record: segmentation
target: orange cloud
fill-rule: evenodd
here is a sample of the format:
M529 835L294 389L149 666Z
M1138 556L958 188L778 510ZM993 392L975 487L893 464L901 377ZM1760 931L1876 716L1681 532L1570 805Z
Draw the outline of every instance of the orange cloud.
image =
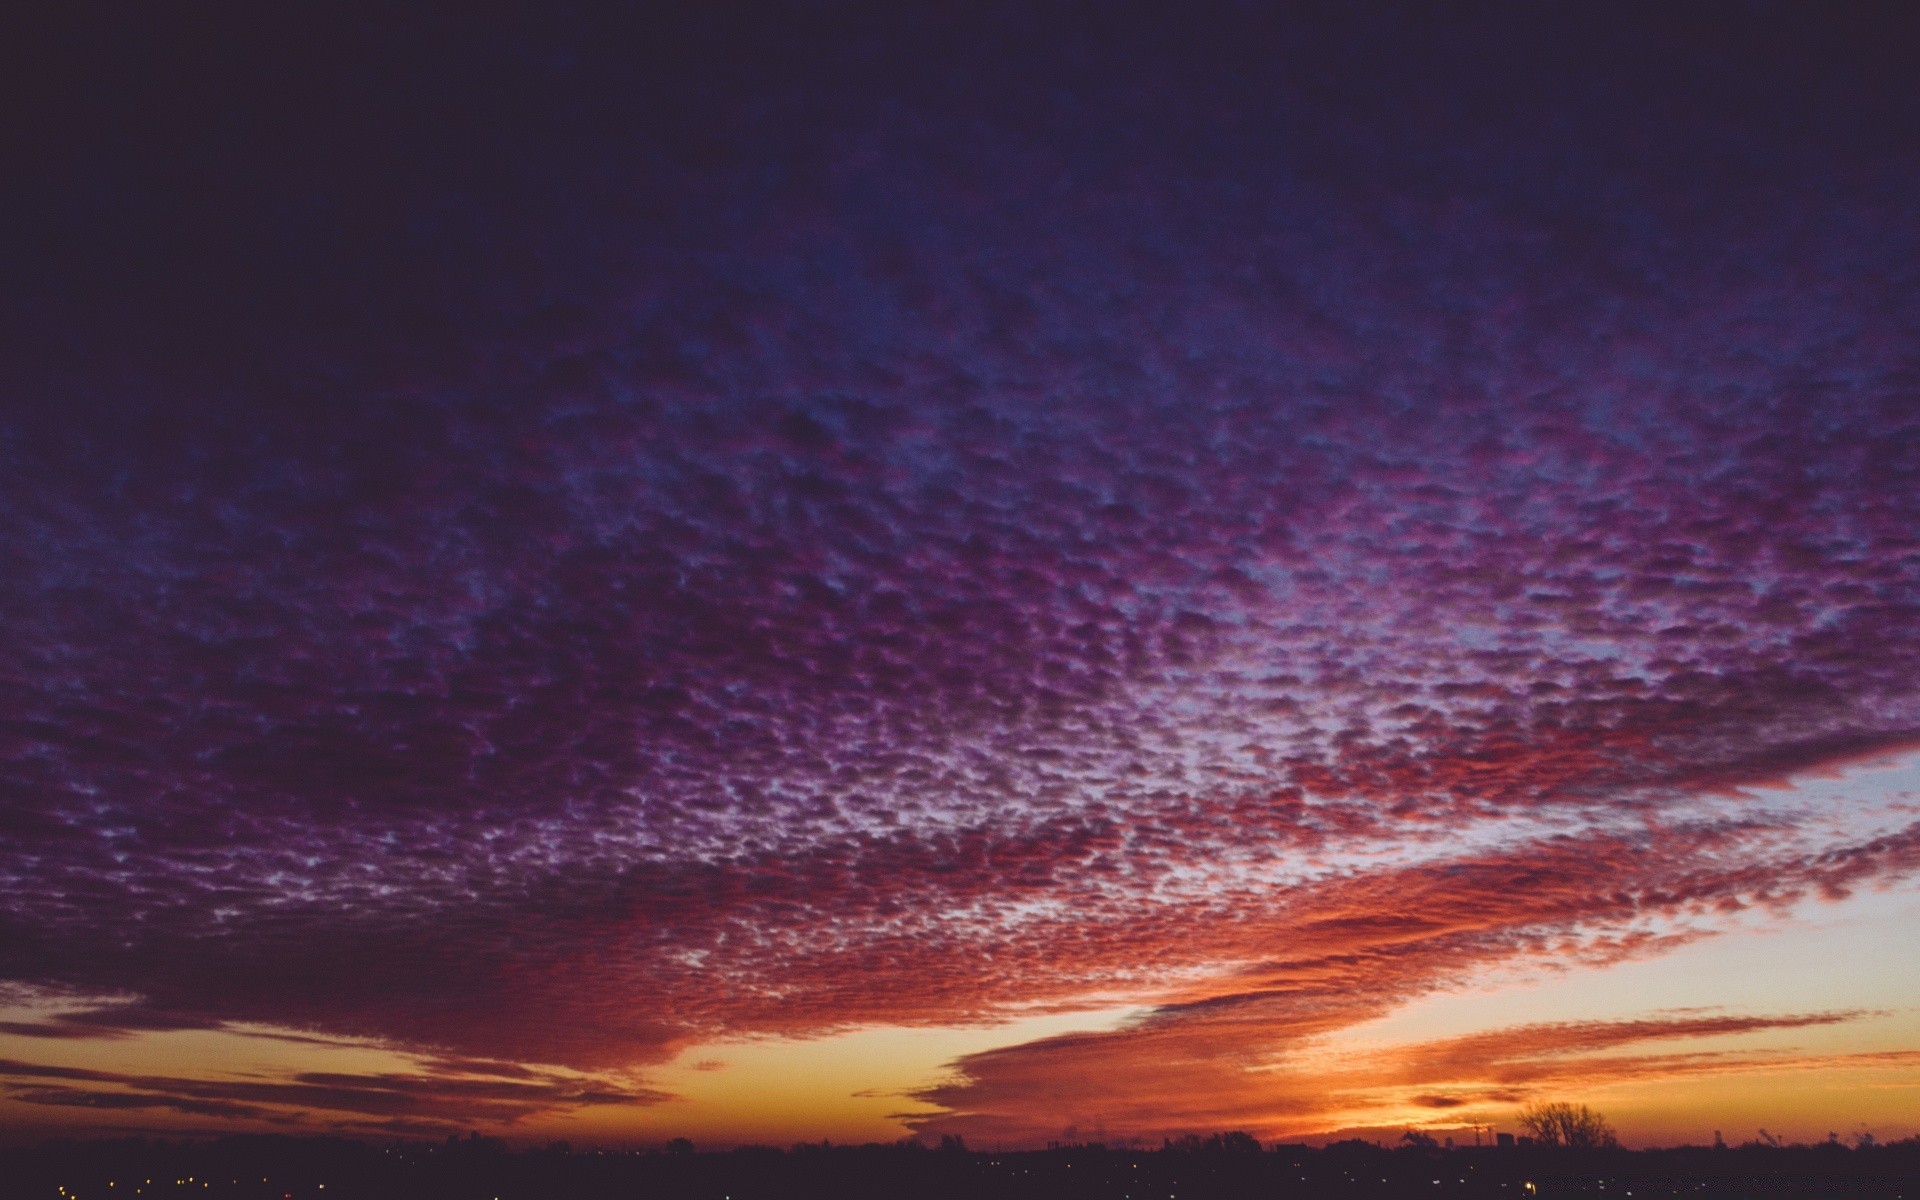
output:
M1157 1137L1162 1131L1244 1128L1265 1137L1296 1138L1359 1128L1510 1120L1513 1106L1538 1094L1579 1094L1624 1082L1671 1081L1723 1074L1851 1069L1906 1071L1920 1068L1920 1051L1808 1053L1786 1048L1712 1048L1621 1054L1620 1049L1664 1042L1697 1043L1714 1039L1845 1024L1868 1015L1854 1011L1760 1016L1719 1014L1527 1025L1333 1056L1288 1015L1254 1002L1228 1023L1183 1009L1116 1032L1056 1038L969 1056L956 1063L957 1078L917 1095L950 1111L913 1122L925 1133L957 1132L979 1140L1027 1145L1056 1135L1065 1123L1103 1131L1112 1138Z

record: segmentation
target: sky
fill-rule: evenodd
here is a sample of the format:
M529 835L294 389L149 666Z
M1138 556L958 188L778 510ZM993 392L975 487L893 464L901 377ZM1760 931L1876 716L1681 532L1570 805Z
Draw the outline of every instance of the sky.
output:
M1632 1145L1920 1134L1920 33L1900 6L816 4L645 11L57 6L9 35L0 119L0 1047L0 1127L7 1137L240 1130L714 1146L961 1136L977 1147L1244 1130L1266 1139L1487 1135L1532 1100L1591 1102Z

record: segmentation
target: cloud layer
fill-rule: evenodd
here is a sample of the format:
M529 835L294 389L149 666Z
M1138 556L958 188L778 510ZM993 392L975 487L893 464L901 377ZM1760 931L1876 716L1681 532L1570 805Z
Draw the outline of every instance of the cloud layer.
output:
M788 14L759 26L394 28L386 53L339 28L224 30L165 82L98 31L62 32L27 81L22 208L44 235L14 257L0 462L0 978L141 1000L119 1026L78 1016L11 1031L41 1037L250 1021L523 1062L626 1067L713 1035L976 1021L1121 999L1161 1005L1137 1029L968 1060L969 1086L931 1094L1002 1129L1112 1056L1210 1071L1227 1045L1285 1048L1516 956L1627 957L1711 931L1724 915L1908 879L1920 860L1913 812L1794 808L1750 789L1920 744L1920 220L1903 137L1920 108L1869 29L1768 17L1734 32L1650 19L1634 37L1561 22L1227 18L1179 33L1130 17L1094 34L1064 11L844 25ZM250 1105L257 1097L131 1078L72 1103ZM98 1082L21 1070L39 1104ZM400 1108L408 1088L303 1080Z
M511 1125L527 1117L596 1106L652 1104L670 1098L649 1090L598 1085L589 1080L497 1064L428 1064L426 1071L389 1073L300 1072L287 1078L216 1078L169 1076L57 1066L0 1059L0 1078L11 1101L43 1108L71 1108L136 1113L158 1111L226 1120L297 1126L317 1117L330 1128L363 1133L438 1134L482 1124Z

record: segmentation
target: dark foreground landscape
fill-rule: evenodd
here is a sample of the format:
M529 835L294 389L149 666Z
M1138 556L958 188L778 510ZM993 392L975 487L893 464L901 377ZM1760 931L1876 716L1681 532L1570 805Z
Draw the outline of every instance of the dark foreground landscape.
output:
M1319 1148L1281 1145L1261 1150L1229 1137L1225 1143L1148 1151L1084 1147L1007 1154L901 1146L756 1148L714 1153L573 1151L561 1146L516 1152L488 1139L377 1145L342 1140L245 1137L193 1143L140 1140L53 1143L0 1152L0 1194L37 1200L240 1198L247 1200L384 1200L401 1197L458 1200L596 1200L601 1197L739 1200L785 1197L1190 1200L1264 1197L1665 1196L1710 1197L1920 1197L1920 1138L1892 1144L1572 1151L1519 1147L1447 1149L1346 1142Z

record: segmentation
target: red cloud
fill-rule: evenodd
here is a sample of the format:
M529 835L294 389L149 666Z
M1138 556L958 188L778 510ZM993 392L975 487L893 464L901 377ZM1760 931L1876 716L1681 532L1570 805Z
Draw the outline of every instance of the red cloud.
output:
M1909 70L1832 15L1769 17L1849 50L1787 71L1755 42L1673 28L1665 74L1611 27L1541 55L1516 28L1334 16L1206 33L1113 21L1079 35L1069 79L1048 37L900 12L889 34L794 46L761 32L725 54L679 54L654 37L485 29L338 65L214 41L132 61L75 39L20 81L50 94L6 108L37 135L8 163L31 237L0 287L0 978L131 1002L12 1022L40 1041L248 1023L466 1056L600 1068L657 1062L706 1037L990 1021L1122 1001L1160 1006L1134 1030L975 1060L953 1119L1023 1127L1042 1097L1115 1092L1128 1123L1150 1111L1123 1081L1144 1061L1196 1125L1243 1110L1235 1053L1262 1061L1496 962L1618 959L1712 932L1727 915L1888 884L1920 866L1911 816L1754 789L1916 746L1920 711L1920 434L1911 279L1887 265L1920 262ZM323 1085L376 1121L468 1103L365 1082ZM212 1105L284 1102L166 1085L116 1091Z

